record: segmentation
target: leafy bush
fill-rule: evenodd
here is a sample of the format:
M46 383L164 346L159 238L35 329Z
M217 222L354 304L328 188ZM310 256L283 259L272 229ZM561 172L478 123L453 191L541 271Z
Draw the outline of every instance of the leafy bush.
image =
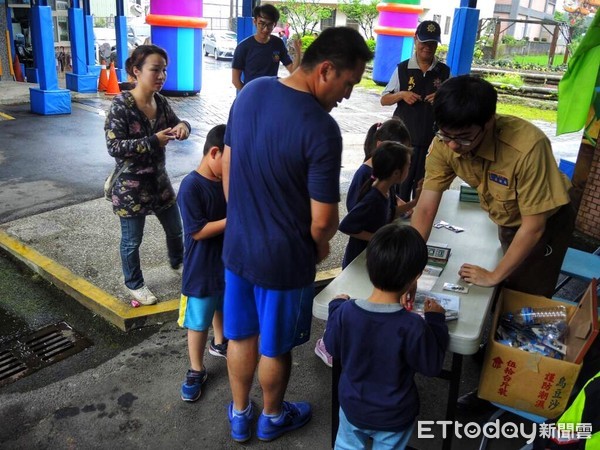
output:
M439 44L437 48L436 53L437 58L441 60L446 60L448 51L448 45Z
M481 61L484 57L484 48L487 47L491 46L491 42L489 38L485 36L484 36L477 40L475 44L474 51L473 59L476 61Z
M316 38L314 35L304 35L306 36L302 36L301 40L302 44L302 52L304 53L306 50L312 43Z
M98 27L103 28L107 26L107 22L106 17L98 17L94 16L94 27Z
M508 35L504 35L502 38L502 43L507 45L510 46L514 46L517 44L518 40L512 36Z
M367 39L366 42L367 46L374 54L376 46L376 42L375 39Z
M524 83L522 78L519 74L513 73L508 74L488 75L484 76L485 80L491 83L499 83L503 88L511 86L517 88L521 87Z

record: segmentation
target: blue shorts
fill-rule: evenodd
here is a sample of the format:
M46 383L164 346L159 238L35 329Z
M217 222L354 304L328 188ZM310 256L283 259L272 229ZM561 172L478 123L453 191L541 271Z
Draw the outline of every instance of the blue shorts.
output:
M289 352L294 347L309 341L312 318L312 307L314 292L313 285L291 290L270 290L251 283L243 278L226 269L225 274L224 319L224 333L226 338L234 340L240 340L255 336L260 335L259 353L268 357L275 357Z
M223 295L204 297L200 298L196 297L189 297L182 294L180 301L178 324L180 326L195 331L207 331L211 325L215 311L222 311L223 307Z

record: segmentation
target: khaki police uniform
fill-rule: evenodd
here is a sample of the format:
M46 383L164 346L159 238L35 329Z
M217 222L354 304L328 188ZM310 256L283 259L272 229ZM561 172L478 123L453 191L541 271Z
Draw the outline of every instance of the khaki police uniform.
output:
M568 193L571 186L569 179L559 171L548 139L543 132L529 122L516 117L497 115L494 127L486 132L475 154L460 155L454 152L444 143L434 139L426 160L426 174L423 189L441 192L448 189L456 175L478 191L481 206L499 227L499 236L504 252L508 248L525 215L545 214L547 218L546 228L543 236L529 256L511 275L505 282L506 287L524 292L551 297L573 229L575 216Z

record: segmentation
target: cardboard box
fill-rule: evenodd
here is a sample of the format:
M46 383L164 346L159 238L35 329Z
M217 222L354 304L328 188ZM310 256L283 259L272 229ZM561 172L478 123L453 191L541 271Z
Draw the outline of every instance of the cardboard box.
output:
M524 293L503 289L497 304L479 383L479 396L484 399L548 418L555 418L565 410L568 400L581 368L581 362L598 333L598 320L596 284L594 279L578 306ZM507 312L516 311L526 306L535 307L552 307L558 304L565 305L568 311L569 328L566 340L567 354L564 360L558 360L504 345L495 341L495 333L501 315Z

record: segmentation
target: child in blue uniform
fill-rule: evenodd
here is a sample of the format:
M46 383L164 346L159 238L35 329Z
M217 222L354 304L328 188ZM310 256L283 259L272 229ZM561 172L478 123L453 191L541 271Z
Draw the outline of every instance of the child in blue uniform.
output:
M394 118L381 123L375 123L369 129L365 138L364 147L365 158L363 163L354 174L353 178L348 190L346 201L347 211L350 211L357 203L360 190L364 183L371 177L373 169L372 162L372 157L374 152L381 142L386 141L393 141L398 142L408 147L411 147L410 134L401 119ZM390 200L390 207L394 218L400 217L401 215L409 213L416 204L416 199L410 202L406 203L397 196L399 189L398 185L392 188Z
M218 125L209 131L204 148L204 155L197 169L186 176L182 181L177 198L183 222L184 234L184 256L181 297L178 324L188 329L188 348L191 366L181 387L181 398L185 401L195 401L200 398L202 387L207 378L206 370L203 364L204 351L207 341L209 327L212 321L215 338L211 340L209 351L212 355L227 358L227 343L223 335L223 318L224 268L221 258L226 220L226 205L221 178L222 174L222 155L224 144L225 125Z
M365 182L361 188L356 205L352 208L338 226L340 231L350 236L343 259L342 268L344 268L354 260L367 246L368 242L376 231L383 226L389 223L394 219L389 206L392 194L390 191L393 186L400 183L406 178L411 159L411 149L397 142L385 141L375 150L372 160L373 171L370 179Z
M419 400L414 378L416 372L435 377L441 371L449 339L443 308L430 298L425 303L425 319L405 309L410 286L419 277L427 262L427 247L420 234L413 227L394 224L389 224L375 233L367 248L367 270L374 289L368 299L351 299L344 294L330 303L328 320L324 340L332 355L341 362L341 374L339 383L340 423L335 445L336 450L365 449L369 438L373 439L373 448L385 448L404 449L411 435L415 420L419 412Z
M355 173L349 188L346 201L347 211L350 212L358 203L361 189L373 177L373 156L377 147L384 141L394 141L410 148L410 135L402 120L396 118L380 123L375 123L368 130L364 145L365 160ZM419 196L410 202L405 203L396 195L400 185L395 185L390 188L387 200L389 210L388 215L385 219L378 219L373 231L393 219L409 215ZM328 353L322 338L316 341L314 352L327 366L332 367L332 356ZM355 254L352 259L366 247L367 240L363 243L350 241L357 248L350 250L351 254ZM374 195L376 204L381 204L380 196Z

